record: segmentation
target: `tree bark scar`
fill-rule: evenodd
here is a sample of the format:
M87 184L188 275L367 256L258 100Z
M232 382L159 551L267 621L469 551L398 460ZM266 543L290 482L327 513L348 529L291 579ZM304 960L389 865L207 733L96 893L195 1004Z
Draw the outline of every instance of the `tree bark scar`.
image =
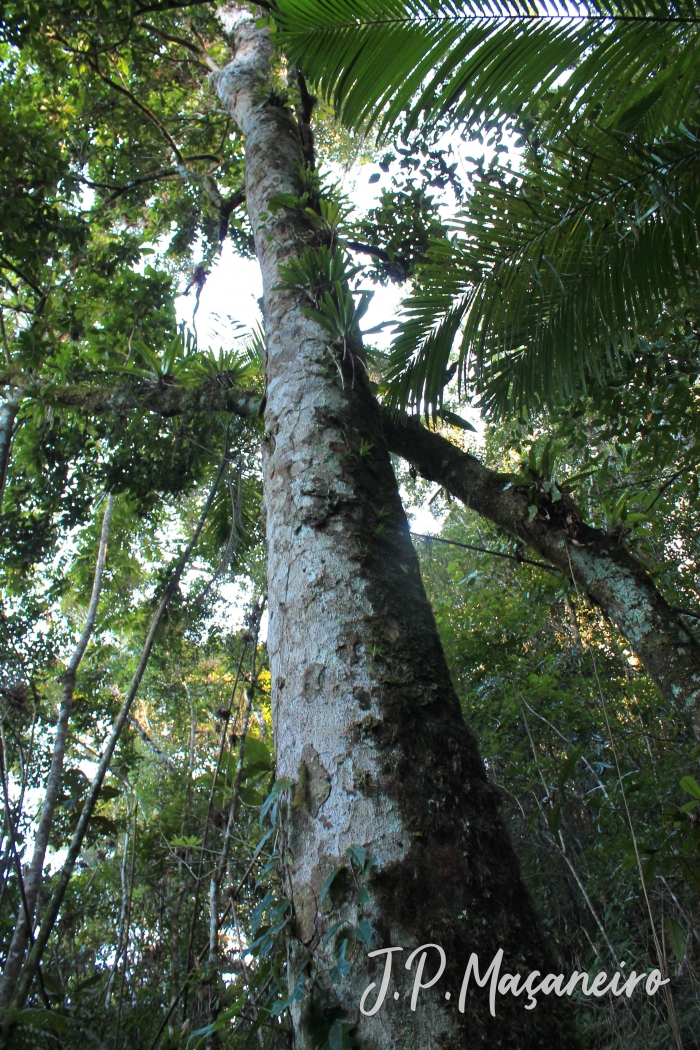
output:
M314 242L314 228L299 209L269 207L272 198L301 196L304 152L292 112L264 100L272 50L266 34L251 24L240 27L235 61L213 79L223 104L246 139L246 198L263 278L267 354L265 426L276 440L264 442L263 464L270 619L268 634L277 771L296 785L284 796L282 856L294 917L289 963L291 987L310 964L307 946L313 948L313 993L292 1008L295 1050L312 1050L314 1024L329 1006L342 1010L363 1050L409 1047L448 1050L499 1046L503 1050L572 1050L575 1046L561 1003L547 1000L530 1012L504 997L492 1019L486 994L472 997L464 1016L443 997L446 988L457 990L471 951L488 961L501 946L511 966L548 972L552 966L498 810L497 792L488 782L473 738L464 722L423 586L383 434L379 408L353 358L329 347L327 334L305 310L304 296L280 287L279 267ZM449 957L446 977L411 1014L401 994L369 1018L358 1011L363 990L378 976L365 946L356 940L348 974L332 980L333 940L324 948L323 937L339 919L369 922L372 949L400 944L408 952L429 941L443 944ZM347 850L355 845L377 860L367 902L358 902ZM345 865L334 891L321 898L324 883L339 865ZM402 967L395 980L403 993L414 977Z

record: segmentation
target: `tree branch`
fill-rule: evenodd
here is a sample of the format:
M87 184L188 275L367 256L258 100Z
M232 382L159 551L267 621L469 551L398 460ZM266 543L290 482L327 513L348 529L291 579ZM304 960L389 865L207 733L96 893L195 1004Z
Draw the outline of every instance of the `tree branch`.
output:
M667 603L644 566L620 543L619 538L584 524L571 498L565 495L558 501L542 500L536 514L530 518L527 485L513 484L512 477L488 469L475 457L465 453L437 433L428 430L412 417L394 415L385 409L382 417L385 438L390 451L411 462L426 480L436 482L471 509L506 532L523 541L579 587L619 629L667 701L673 704L681 720L700 738L700 646L681 618L682 614Z
M246 417L258 416L262 397L261 393L224 387L225 375L194 387L122 382L111 388L79 384L63 387L54 387L51 383L34 380L23 384L21 374L7 373L0 376L0 385L16 384L20 389L16 399L32 398L44 404L83 411L91 415L98 416L113 414L124 415L131 411L152 411L165 418L208 412L224 412Z
M134 715L129 714L129 722L136 731L143 742L156 757L170 772L174 771L176 767L170 758L153 740Z
M156 36L169 42L180 46L188 50L196 56L199 65L211 71L218 71L220 66L213 60L206 50L181 37L170 34L146 22L141 22L140 27L145 29L152 33Z
M505 559L511 560L519 564L529 564L546 570L552 572L559 573L561 570L554 566L517 555L473 545L467 544L437 536L419 534L411 531L411 535L415 538L424 540L428 542L437 542Z

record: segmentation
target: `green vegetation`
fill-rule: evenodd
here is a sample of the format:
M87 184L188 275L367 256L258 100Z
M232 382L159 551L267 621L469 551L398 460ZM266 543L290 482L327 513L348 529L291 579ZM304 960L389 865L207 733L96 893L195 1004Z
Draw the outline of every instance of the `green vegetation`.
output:
M244 143L208 85L207 74L228 62L236 38L215 3L9 0L0 7L0 697L0 957L7 977L0 1042L8 1047L279 1048L292 1046L292 1012L310 991L318 959L308 947L304 971L286 972L295 915L285 894L282 805L309 812L305 765L296 782L275 777L274 696L262 626L267 615L262 467L265 335L228 326L222 350L203 350L196 332L198 298L225 244L254 257L243 184ZM306 147L316 112L319 161L379 158L384 186L376 205L360 216L318 172L304 169L302 192L268 204L309 224L309 243L279 271L280 285L321 328L341 384L364 383L392 411L414 411L461 448L474 451L520 495L523 519L546 531L563 504L633 558L687 632L672 642L685 655L698 645L700 382L700 101L699 25L695 6L677 2L530 6L440 0L278 0L244 8L272 30L276 76L265 104L292 108ZM565 569L541 564L518 530L499 529L396 459L407 503L446 515L440 540L416 539L424 579L468 724L477 736L557 965L566 972L660 967L670 978L670 997L579 1000L573 1011L583 1047L677 1050L699 1046L700 746L677 715L691 697L663 698L634 649ZM363 909L370 901L375 858L358 842L335 865L322 894L337 982L375 942ZM406 282L407 295L388 354L361 341L370 283ZM44 872L33 904L25 889L64 704L66 733ZM314 1050L355 1047L354 1024L332 1007L314 1017ZM448 150L461 136L487 147L464 180ZM7 957L27 913L32 911L14 980ZM460 413L478 405L487 427L479 445ZM177 326L174 299L189 293L193 324ZM101 531L110 506L105 572L96 583ZM64 673L84 629L88 635L71 684ZM98 760L118 718L114 754L101 775ZM357 909L357 922L333 917L341 895ZM375 433L357 446L357 460L371 465Z

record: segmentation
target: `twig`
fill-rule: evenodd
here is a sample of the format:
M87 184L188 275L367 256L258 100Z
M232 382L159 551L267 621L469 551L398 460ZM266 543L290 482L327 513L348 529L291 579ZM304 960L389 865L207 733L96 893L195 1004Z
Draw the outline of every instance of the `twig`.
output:
M432 535L419 534L411 531L410 535L415 538L427 541L442 543L473 551L490 555L514 561L520 564L528 564L545 569L552 572L558 573L562 572L557 567L520 556L459 542Z

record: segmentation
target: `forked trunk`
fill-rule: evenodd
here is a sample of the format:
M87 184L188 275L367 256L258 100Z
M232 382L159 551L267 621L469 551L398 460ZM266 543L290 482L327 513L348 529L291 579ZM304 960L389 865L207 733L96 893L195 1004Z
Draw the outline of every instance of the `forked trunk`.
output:
M267 394L264 446L264 490L268 543L269 647L278 774L295 782L285 798L283 864L293 911L290 984L305 975L306 995L293 1008L296 1050L320 1046L332 1029L332 1045L341 1046L342 1017L365 1050L477 1047L571 1049L574 1044L554 996L525 1011L524 998L498 997L492 1018L487 989L470 989L464 1014L457 1009L461 982L471 952L477 952L482 974L499 948L505 950L504 970L549 972L552 967L499 812L498 792L488 781L473 739L463 721L422 582L384 441L378 407L365 383L346 369L314 320L303 312L302 296L280 288L279 265L298 255L311 234L301 210L269 207L278 194L299 195L303 155L295 119L269 88L271 46L267 35L249 23L239 27L235 60L212 80L225 107L240 127L246 139L246 198L263 276ZM329 973L336 960L331 942L323 949L323 936L340 918L371 925L371 949L402 947L383 1007L369 1017L358 1010L364 989L381 978L384 958L368 960L361 926L347 972ZM404 964L415 947L438 943L448 957L444 975L429 992L421 992L414 1013L409 1002L418 959L408 972ZM322 886L351 846L362 847L378 861L368 882L368 904L346 870L322 900ZM430 949L423 981L435 971L438 951ZM375 1003L376 986L364 1004L367 1011Z

